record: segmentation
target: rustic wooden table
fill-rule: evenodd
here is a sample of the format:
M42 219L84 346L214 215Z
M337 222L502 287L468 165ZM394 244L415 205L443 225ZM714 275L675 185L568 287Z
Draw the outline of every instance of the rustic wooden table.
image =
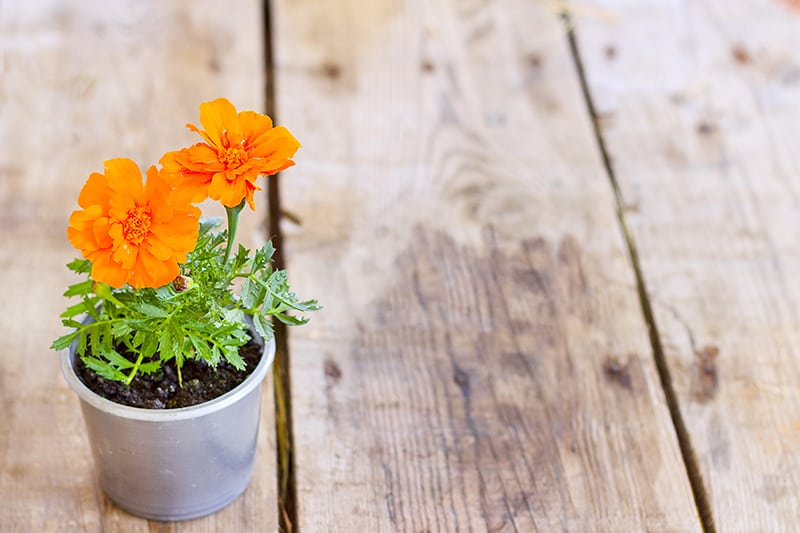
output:
M752 2L702 1L358 0L193 1L3 0L0 4L0 291L6 311L0 319L0 531L273 531L281 527L295 531L797 531L800 511L800 284L791 280L800 267L800 6L796 0ZM148 523L118 510L97 490L77 400L63 383L50 341L60 333L61 293L72 278L63 265L76 255L64 236L66 221L85 178L109 157L126 156L150 165L163 151L195 141L180 124L196 121L199 102L224 95L241 108L268 110L305 144L292 168L270 187L270 210L248 215L242 238L254 244L274 235L298 294L317 296L326 308L284 343L276 388L265 392L257 473L245 496L215 516L179 524Z

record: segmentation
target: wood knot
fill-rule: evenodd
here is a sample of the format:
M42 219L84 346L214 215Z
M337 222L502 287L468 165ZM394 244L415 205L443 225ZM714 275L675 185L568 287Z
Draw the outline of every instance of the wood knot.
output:
M539 53L535 52L531 52L527 54L526 59L527 64L532 68L536 70L540 69L543 64L542 58Z
M632 382L629 369L629 364L627 363L623 365L618 359L610 357L604 361L603 368L604 374L608 381L628 390L632 390Z
M334 385L338 383L342 376L342 372L340 368L336 363L336 362L330 359L326 359L324 363L324 373L330 385Z
M320 69L323 76L331 80L338 80L341 76L341 68L338 64L330 62L326 62L321 65Z
M744 65L748 64L752 62L752 57L748 51L744 47L740 45L735 45L731 50L731 55L736 62Z
M694 391L694 397L699 401L705 403L713 398L718 388L718 369L716 360L719 354L719 348L714 345L707 345L701 349L695 352L696 362L698 371L696 381L697 384Z
M222 67L219 58L215 55L211 57L207 62L207 66L212 73L219 73L222 69Z
M697 124L697 130L698 134L706 136L713 134L716 130L716 125L703 121Z
M469 377L467 373L462 369L456 366L453 372L453 380L458 386L461 391L462 395L467 399L470 395L470 388Z

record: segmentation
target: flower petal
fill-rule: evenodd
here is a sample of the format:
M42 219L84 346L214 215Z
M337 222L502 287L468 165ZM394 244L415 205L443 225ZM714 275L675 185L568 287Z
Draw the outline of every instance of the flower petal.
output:
M224 168L224 164L219 159L217 150L205 143L198 143L185 150L186 157L183 163L187 168L195 170L201 170L210 165L220 168Z
M112 261L111 252L97 254L91 259L92 263L92 270L91 274L93 279L99 282L104 283L116 288L122 287L128 280L128 272L119 268L119 266Z
M293 157L300 145L299 141L283 126L278 126L260 137L248 155L251 157L262 158L267 158L271 160L278 160L282 161Z
M172 217L172 209L168 201L172 194L172 186L166 178L157 170L155 166L150 166L147 171L147 180L145 186L145 193L150 209L151 222L155 224L160 223Z
M259 144L261 142L260 138L269 132L273 127L273 122L269 116L251 111L244 111L239 113L239 119L241 130L246 137L245 146L247 150L250 146Z
M120 267L125 270L130 270L134 267L140 248L141 247L125 242L120 246L114 248L112 257L115 262L120 264Z
M112 246L113 240L109 234L110 225L107 217L97 218L92 227L94 237L97 245L100 248L108 248Z
M67 232L68 239L73 246L82 251L84 255L90 251L95 250L99 247L94 232L94 225L103 215L103 210L101 206L97 205L93 205L86 209L73 212L70 217Z
M217 147L229 147L223 141L223 132L228 131L228 135L234 134L241 135L237 113L235 107L226 98L219 98L209 102L205 102L200 105L200 121L209 137Z
M151 287L156 288L160 287L172 281L180 272L177 261L173 260L162 261L155 257L147 249L141 249L138 258L136 265L131 275L130 284L135 288Z
M174 258L176 254L174 249L159 238L156 234L151 231L145 243L143 243L145 248L156 258L163 261Z
M186 123L186 127L192 131L200 135L210 145L214 145L216 144L212 138L204 131L200 129L196 126L192 124Z
M108 178L108 183L110 188L113 192L117 193L116 198L120 194L128 196L136 203L143 203L143 197L142 174L136 163L127 158L117 158L105 162L105 174Z
M237 179L230 181L225 177L224 173L219 173L214 176L209 187L209 197L213 199L218 200L226 207L234 207L238 205L246 195L246 188L245 186L246 180L242 179Z
M254 195L254 191L261 190L261 188L252 183L248 181L245 182L246 186L246 199L248 203L251 210L255 211Z
M78 202L81 207L86 208L92 205L107 205L109 199L111 195L111 190L109 189L107 177L99 173L92 173L80 192Z

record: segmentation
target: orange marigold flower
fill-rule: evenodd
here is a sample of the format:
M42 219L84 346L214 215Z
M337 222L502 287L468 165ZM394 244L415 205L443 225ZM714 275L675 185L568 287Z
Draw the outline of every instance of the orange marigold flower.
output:
M153 166L148 169L146 183L142 184L142 174L136 163L126 157L105 161L104 174L92 173L80 193L78 202L82 210L76 210L71 214L67 231L69 240L92 264L92 279L118 288L128 283L135 288L151 287L156 288L169 283L179 275L179 263L186 262L186 254L194 249L198 235L200 210L191 204L191 196L187 191L175 190Z
M207 197L218 200L227 207L236 207L246 198L251 209L255 209L253 197L255 190L261 190L254 182L261 175L271 175L294 165L293 157L300 144L284 126L273 127L271 117L251 111L237 112L235 107L227 99L220 98L200 105L200 121L205 130L188 123L188 128L197 133L206 141L181 150L167 153L161 159L162 171L176 180L179 187L191 189L195 203L202 201Z

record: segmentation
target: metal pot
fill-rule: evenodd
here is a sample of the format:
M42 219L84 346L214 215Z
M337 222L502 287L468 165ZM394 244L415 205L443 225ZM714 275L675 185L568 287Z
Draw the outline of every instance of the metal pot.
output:
M61 354L62 370L68 384L79 397L101 487L118 506L133 514L150 519L169 521L190 519L210 514L228 505L244 491L253 473L260 412L262 382L273 361L275 349L274 339L265 344L262 338L251 332L264 350L259 364L243 383L222 396L199 405L184 408L157 410L131 407L115 403L96 394L80 381L73 368L75 344Z

